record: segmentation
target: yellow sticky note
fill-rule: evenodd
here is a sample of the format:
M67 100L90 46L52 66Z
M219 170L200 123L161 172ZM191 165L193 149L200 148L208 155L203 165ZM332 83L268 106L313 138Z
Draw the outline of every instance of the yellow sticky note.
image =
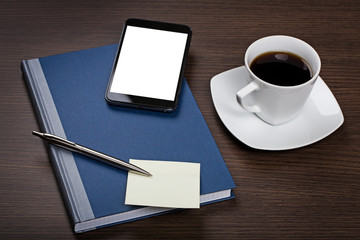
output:
M129 172L127 182L127 187L126 191L125 204L130 205L150 206L155 207L180 208L200 208L200 163L195 163L166 161L138 160L130 159L130 163L144 169L153 175L149 177L134 173Z

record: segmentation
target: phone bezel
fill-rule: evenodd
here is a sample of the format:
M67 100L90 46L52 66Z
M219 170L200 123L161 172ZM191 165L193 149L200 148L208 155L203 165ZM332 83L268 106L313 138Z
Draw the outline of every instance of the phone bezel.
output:
M188 26L184 25L162 22L145 20L141 19L128 19L125 23L123 29L114 63L112 69L107 88L106 92L105 97L108 103L118 105L132 107L162 111L168 112L172 111L177 107L178 103L179 94L181 89L182 83L184 77L184 73L187 56L189 51L192 32ZM142 96L137 96L126 94L111 92L110 91L117 65L123 42L126 32L128 26L132 26L145 28L152 29L169 31L174 32L185 33L188 35L184 52L176 89L175 96L173 101L146 97Z

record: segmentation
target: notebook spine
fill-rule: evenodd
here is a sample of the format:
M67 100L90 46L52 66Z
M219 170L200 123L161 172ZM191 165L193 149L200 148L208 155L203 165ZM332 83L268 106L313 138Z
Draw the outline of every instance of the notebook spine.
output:
M55 175L63 196L65 204L72 222L73 226L80 222L86 221L94 218L92 210L87 198L83 185L73 158L72 153L47 144L47 148ZM30 60L23 60L21 66L26 84L39 125L41 131L55 134L66 137L57 114L55 106L43 72L41 66L39 59L32 59Z

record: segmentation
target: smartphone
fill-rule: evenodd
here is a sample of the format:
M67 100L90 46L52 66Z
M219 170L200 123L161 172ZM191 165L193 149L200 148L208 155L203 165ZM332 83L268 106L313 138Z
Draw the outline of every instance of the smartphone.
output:
M172 111L177 107L179 94L181 88L184 72L186 60L189 50L192 32L188 26L176 24L144 20L140 19L128 19L125 23L106 92L106 100L111 104L168 112Z

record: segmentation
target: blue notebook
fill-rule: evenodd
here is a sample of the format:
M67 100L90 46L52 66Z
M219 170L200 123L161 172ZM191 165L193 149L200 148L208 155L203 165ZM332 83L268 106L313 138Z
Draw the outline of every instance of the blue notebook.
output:
M236 186L201 113L186 81L183 81L178 108L170 113L133 109L108 105L104 96L117 48L117 44L23 61L21 65L41 131L55 134L96 150L127 161L131 158L138 159L163 160L201 163L200 189L201 193L200 202L204 204L233 198L232 189ZM175 209L129 206L124 204L127 178L127 172L121 170L72 152L48 145L49 155L71 219L73 223L75 232L81 232L169 212Z

